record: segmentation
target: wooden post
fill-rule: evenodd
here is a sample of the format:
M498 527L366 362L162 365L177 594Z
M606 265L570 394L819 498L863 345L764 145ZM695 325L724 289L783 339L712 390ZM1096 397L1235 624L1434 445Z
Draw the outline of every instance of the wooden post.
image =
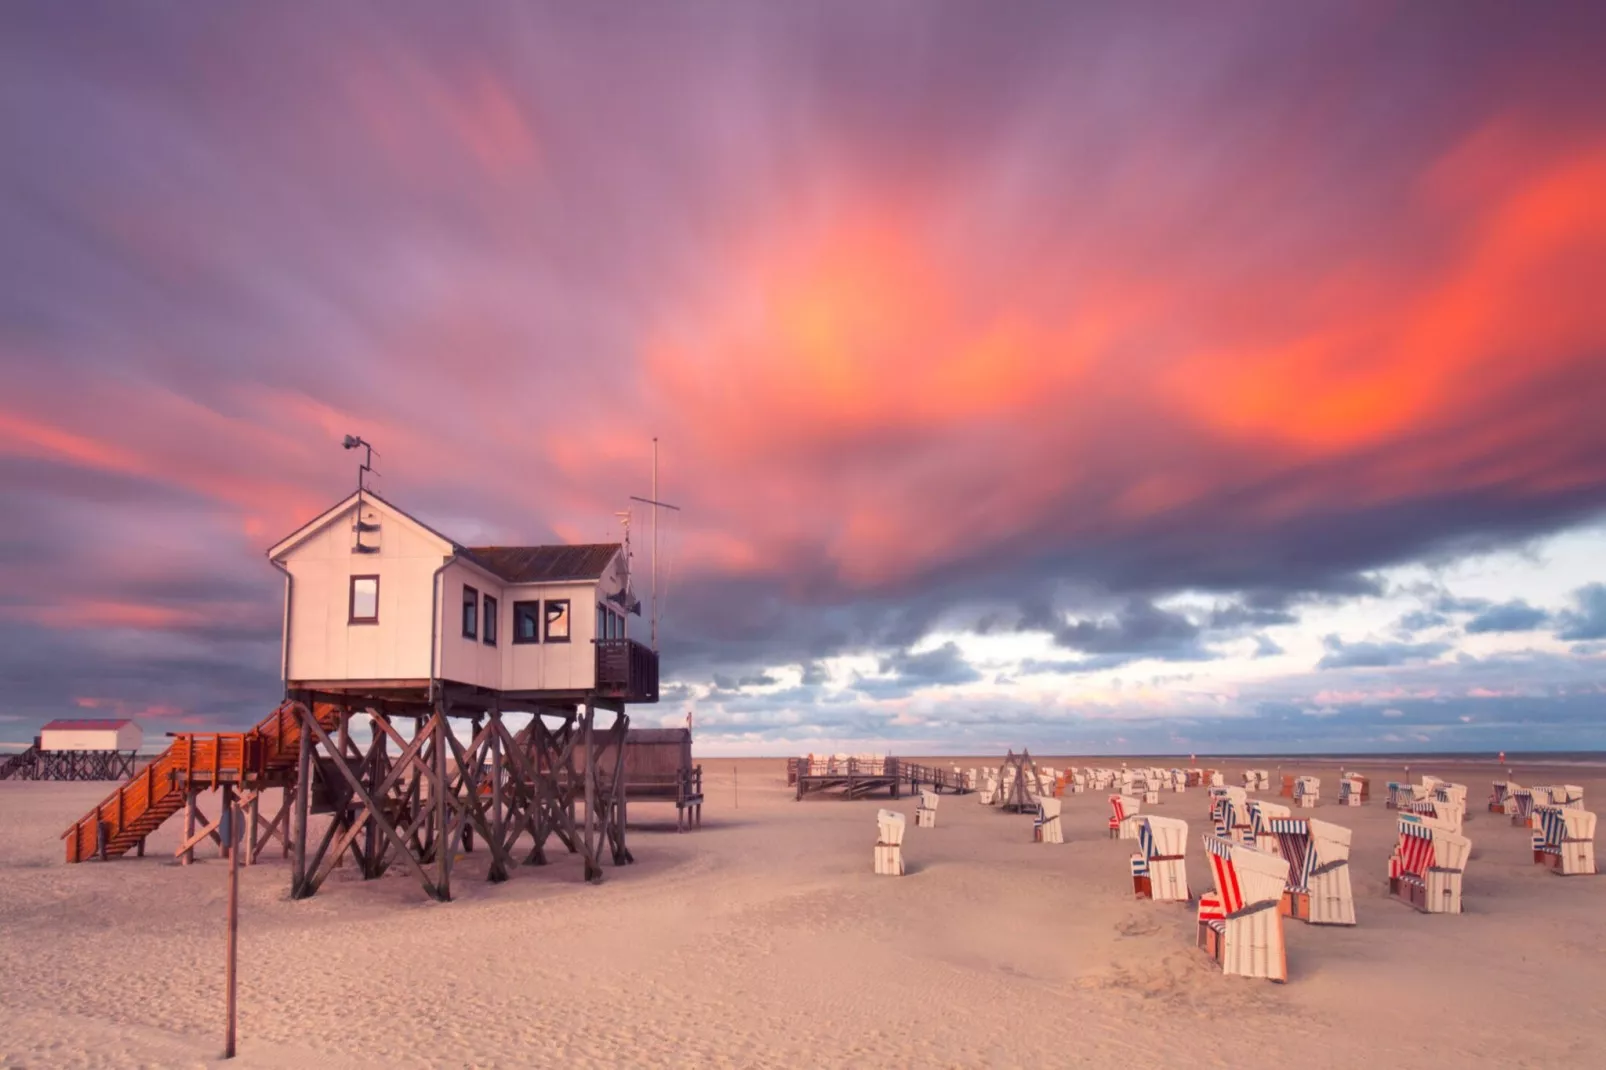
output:
M185 790L185 801L184 842L188 843L193 839L195 827L196 811L196 792L191 789L186 781ZM186 866L192 864L194 859L193 845L184 851L181 858L181 864Z
M602 871L596 857L597 851L594 840L594 834L598 826L597 813L596 757L594 739L594 707L588 699L585 706L583 730L583 741L585 749L584 778L586 813L583 837L584 848L583 855L586 881L602 880Z
M252 865L256 862L258 830L258 806L260 790L250 798L247 811L245 840L246 844L245 865Z
M309 726L302 722L298 725L299 737L299 748L296 784L294 842L292 850L294 854L292 873L292 899L305 897L307 880L306 863L306 852L311 786L311 763L313 739Z
M226 1041L224 1058L230 1059L236 1055L238 894L242 816L239 807L235 805L230 787L224 785L225 812L228 816L228 833L229 876L227 914L226 990Z
M447 746L445 735L449 730L443 706L436 706L441 714L438 719L434 740L435 753L434 758L435 782L432 786L436 813L435 828L436 893L441 902L450 900L449 875L453 852L453 846L448 837L447 764Z

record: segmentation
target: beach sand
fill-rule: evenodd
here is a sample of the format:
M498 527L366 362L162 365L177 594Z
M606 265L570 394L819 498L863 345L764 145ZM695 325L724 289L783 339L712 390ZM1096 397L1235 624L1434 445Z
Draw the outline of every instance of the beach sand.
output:
M913 801L794 799L780 760L704 760L707 800L702 830L677 836L669 806L632 807L635 865L609 869L604 885L585 886L573 855L489 885L483 851L465 857L453 877L454 902L432 903L402 870L365 884L346 866L309 901L288 899L289 865L273 852L241 880L239 1067L404 1066L1108 1066L1138 1062L1193 1066L1376 1066L1392 1060L1464 1066L1606 1064L1606 877L1559 878L1531 864L1528 831L1484 810L1490 780L1504 777L1494 763L1412 763L1412 780L1427 772L1470 785L1464 916L1424 916L1386 897L1386 860L1395 836L1383 783L1405 777L1400 764L1346 766L1372 776L1373 801L1359 809L1336 806L1338 764L1257 759L1216 764L1234 784L1245 765L1321 776L1324 804L1313 814L1353 829L1352 871L1359 925L1351 930L1287 923L1289 984L1223 977L1194 945L1193 907L1133 900L1127 862L1135 844L1107 839L1105 792L1065 797L1063 846L1032 844L1030 818L979 805L975 796L943 797L935 830L908 828L903 879L873 876L874 811L887 805L912 814ZM211 1066L222 1056L225 864L209 845L190 868L174 863L178 819L152 837L148 857L66 866L58 834L108 792L108 784L2 783L0 796L0 1066ZM1194 894L1212 887L1198 837L1207 830L1205 791L1192 788L1149 809L1190 822L1188 866ZM1516 765L1519 783L1583 783L1590 808L1606 795L1606 769ZM1056 758L1046 764L1119 764Z

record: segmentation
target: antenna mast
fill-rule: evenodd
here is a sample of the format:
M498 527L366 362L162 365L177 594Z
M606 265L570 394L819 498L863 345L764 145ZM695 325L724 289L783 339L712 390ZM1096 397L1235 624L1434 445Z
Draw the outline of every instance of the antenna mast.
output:
M658 509L663 508L679 511L679 507L658 500L658 439L655 435L653 439L652 495L649 499L632 495L630 499L652 506L652 550L650 628L651 646L655 653L658 649L657 632L658 617L657 596L658 535Z

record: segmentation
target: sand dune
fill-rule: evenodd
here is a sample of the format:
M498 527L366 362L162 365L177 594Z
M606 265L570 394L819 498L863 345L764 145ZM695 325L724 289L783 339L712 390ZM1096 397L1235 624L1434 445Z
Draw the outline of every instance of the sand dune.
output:
M943 799L937 829L908 829L906 878L876 878L870 871L877 801L793 800L779 761L708 761L704 829L684 836L651 825L631 832L637 863L588 888L570 855L497 886L483 882L484 853L467 857L454 878L455 902L434 904L401 872L368 884L342 869L313 900L288 900L288 865L275 859L242 874L240 1066L844 1066L1105 1066L1136 1060L1195 1066L1261 1065L1248 1048L1300 1049L1311 1066L1357 1066L1409 1059L1440 1065L1595 1063L1606 1031L1598 995L1606 989L1606 878L1559 879L1530 864L1527 832L1481 810L1494 765L1412 766L1472 785L1467 833L1474 841L1462 917L1419 915L1383 894L1395 815L1383 807L1381 784L1403 771L1373 766L1374 801L1359 810L1323 805L1316 814L1354 829L1355 930L1288 925L1289 985L1222 977L1193 945L1192 908L1132 900L1126 865L1133 844L1106 839L1103 794L1065 798L1063 847L1031 844L1030 819L979 806L972 797ZM188 869L172 863L175 829L154 836L148 858L65 866L57 834L104 794L104 785L16 784L0 783L0 1055L3 1066L202 1066L221 1055L224 864L213 856ZM1211 886L1197 836L1206 828L1204 792L1194 788L1151 809L1190 821L1189 872L1195 891ZM1582 782L1591 805L1606 798L1606 778L1519 766L1519 782ZM1330 800L1338 767L1308 765ZM651 823L661 808L642 805L632 815Z

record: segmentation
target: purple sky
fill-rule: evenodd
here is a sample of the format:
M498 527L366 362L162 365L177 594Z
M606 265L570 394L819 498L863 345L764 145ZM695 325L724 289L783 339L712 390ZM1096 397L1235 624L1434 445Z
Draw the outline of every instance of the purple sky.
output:
M613 512L646 488L651 435L663 439L665 495L687 507L668 536L664 719L694 706L708 746L746 752L1029 744L1083 749L1605 747L1606 533L1606 9L1594 4L1084 6L1057 4L345 5L303 12L148 3L5 6L0 31L0 742L26 740L43 719L95 708L145 716L148 732L250 723L275 701L280 587L261 551L350 487L349 431L379 445L385 495L464 543L614 538Z

